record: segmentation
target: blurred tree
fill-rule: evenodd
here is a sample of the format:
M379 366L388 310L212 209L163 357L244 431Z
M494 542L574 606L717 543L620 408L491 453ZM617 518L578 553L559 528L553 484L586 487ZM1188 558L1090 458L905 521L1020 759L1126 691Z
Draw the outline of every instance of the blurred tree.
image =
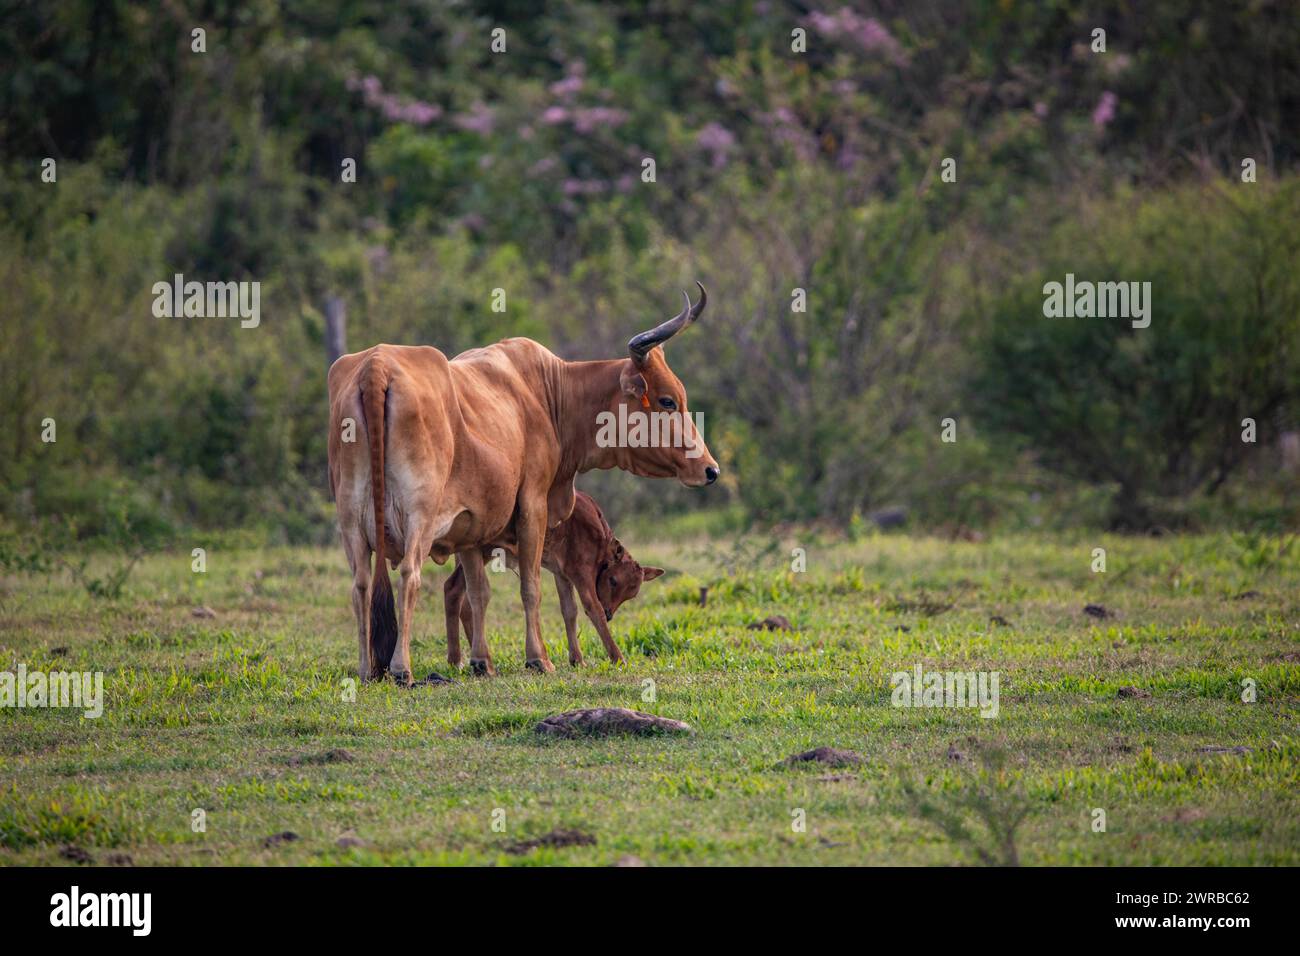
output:
M1158 500L1217 490L1256 446L1243 441L1243 418L1257 421L1260 442L1274 438L1278 421L1295 420L1300 386L1300 242L1292 225L1300 215L1300 187L1293 181L1279 188L1229 186L1189 187L1141 201L1132 196L1087 207L1083 220L1060 225L1033 279L1024 279L990 304L989 325L973 387L984 421L1024 442L1050 468L1085 482L1110 484L1116 489L1111 521L1116 528L1146 529L1169 518L1158 510ZM1150 327L1136 329L1128 319L1045 317L1045 282L1064 282L1068 272L1079 282L1142 280L1151 282Z

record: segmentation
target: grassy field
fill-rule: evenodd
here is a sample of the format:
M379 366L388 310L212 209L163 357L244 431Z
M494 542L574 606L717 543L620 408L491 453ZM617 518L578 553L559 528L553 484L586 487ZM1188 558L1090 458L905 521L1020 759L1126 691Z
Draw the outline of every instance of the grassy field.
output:
M357 657L341 550L209 550L207 573L192 573L189 551L145 558L118 599L95 597L70 576L0 578L0 669L104 671L105 713L0 708L0 863L184 864L608 864L630 856L651 864L962 864L1017 855L1023 864L1300 864L1300 547L1246 536L1054 539L1020 536L974 542L883 536L851 541L808 539L629 543L640 560L671 569L613 620L628 666L610 667L589 623L582 630L587 667L568 668L559 613L547 574L544 633L558 672L547 677L524 671L517 578L496 576L488 630L500 677L405 689L387 683L347 689ZM929 669L999 672L1001 705L994 720L968 709L891 707L891 673ZM693 737L551 740L532 732L544 716L590 705L630 707L690 722ZM446 672L440 586L450 567L427 566L413 652L416 675ZM856 750L864 763L850 768L781 765L787 755L822 745ZM983 837L982 811L995 827L1025 815L1013 840ZM754 631L745 625L779 613L794 630ZM571 845L529 844L559 830L586 835ZM790 572L793 547L807 549L807 572ZM1095 547L1106 548L1107 571L1091 571ZM205 811L206 830L193 832L193 810ZM1243 702L1243 681L1254 681L1256 702ZM1094 832L1095 810L1105 811L1105 832ZM200 604L216 610L215 619L192 616ZM1086 604L1105 606L1104 618L1084 614ZM1130 686L1151 696L1120 696Z

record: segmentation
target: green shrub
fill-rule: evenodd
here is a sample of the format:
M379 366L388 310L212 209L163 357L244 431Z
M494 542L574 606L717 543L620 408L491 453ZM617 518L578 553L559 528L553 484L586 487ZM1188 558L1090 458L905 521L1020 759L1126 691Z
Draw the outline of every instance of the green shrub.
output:
M1300 241L1291 225L1300 217L1300 184L1293 181L1274 188L1262 185L1189 187L1143 200L1131 195L1083 208L1081 217L1055 228L1036 267L990 303L971 388L982 420L1067 478L1114 488L1110 522L1116 527L1147 528L1168 518L1167 502L1202 492L1213 493L1300 409ZM1044 283L1063 282L1069 272L1079 281L1150 281L1152 301L1150 327L1137 329L1124 318L1052 318L1044 315ZM1256 420L1258 443L1242 441L1244 418Z

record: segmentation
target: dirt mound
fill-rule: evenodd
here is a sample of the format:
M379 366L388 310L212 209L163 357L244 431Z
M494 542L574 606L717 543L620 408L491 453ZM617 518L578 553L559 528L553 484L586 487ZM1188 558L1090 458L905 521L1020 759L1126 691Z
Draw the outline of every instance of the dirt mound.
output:
M780 614L768 617L761 621L749 623L746 628L753 630L792 630L794 629L788 619Z
M643 736L663 734L692 734L692 728L683 722L622 708L592 708L566 712L546 718L536 725L535 732L546 735L570 738L584 736Z
M560 848L574 846L591 846L596 845L597 841L593 835L577 829L558 828L542 836L510 844L505 849L507 853L514 855L522 855L540 847Z
M844 767L861 765L864 761L860 755L851 750L822 746L786 757L782 764L791 766L808 763L814 763L830 767Z

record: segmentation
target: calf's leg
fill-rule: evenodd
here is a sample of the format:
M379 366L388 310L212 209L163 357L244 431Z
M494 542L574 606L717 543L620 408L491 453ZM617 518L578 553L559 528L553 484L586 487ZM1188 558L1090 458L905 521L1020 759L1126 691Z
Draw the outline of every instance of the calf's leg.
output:
M553 572L564 622L569 650L569 663L574 666L582 666L583 660L579 638L579 628L577 618L577 604L572 583L561 575Z
M624 659L617 645L614 641L606 620L603 606L601 605L597 595L594 578L586 577L574 581L585 611L596 629L611 661L615 663L623 663Z
M460 638L460 623L463 616L466 620L466 633L472 638L472 618L468 614L468 606L466 600L465 572L458 562L454 572L449 576L444 584L444 609L447 639L447 660L451 666L459 668L463 664Z

